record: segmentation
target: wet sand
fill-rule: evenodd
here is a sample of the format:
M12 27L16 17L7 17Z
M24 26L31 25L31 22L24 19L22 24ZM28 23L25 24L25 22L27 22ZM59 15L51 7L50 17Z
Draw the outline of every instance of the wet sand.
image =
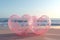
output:
M13 33L9 30L0 30L0 40L60 40L60 29L55 29L51 28L46 34L42 36L38 35L36 35L32 33L27 36L19 36Z

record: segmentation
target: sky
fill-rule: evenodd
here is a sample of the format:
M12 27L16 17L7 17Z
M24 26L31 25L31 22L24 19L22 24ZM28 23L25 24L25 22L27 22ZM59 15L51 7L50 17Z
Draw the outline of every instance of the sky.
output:
M33 16L37 16L46 15L51 18L60 18L60 0L0 0L0 18L5 18L9 17L14 14L16 14L20 16L25 15L23 14L28 14Z

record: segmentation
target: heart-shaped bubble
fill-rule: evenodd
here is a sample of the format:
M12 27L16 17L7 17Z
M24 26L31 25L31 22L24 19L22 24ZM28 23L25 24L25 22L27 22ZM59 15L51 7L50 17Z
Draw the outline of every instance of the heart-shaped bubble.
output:
M11 31L19 35L22 35L28 32L30 29L29 30L30 24L30 16L26 14L21 17L17 15L14 15L10 16L9 20L8 21L8 25Z
M45 15L43 15L39 18L35 17L37 16L32 17L33 21L32 26L29 28L31 29L33 33L42 35L43 34L47 32L50 27L51 23L51 21L49 17Z
M49 17L45 15L42 16L38 18L35 16L32 17L26 14L21 17L17 15L14 15L10 16L9 20L8 21L8 25L11 31L19 35L24 35L25 33L25 35L30 31L36 34L40 34L41 35L46 33L50 27L51 23L51 21Z

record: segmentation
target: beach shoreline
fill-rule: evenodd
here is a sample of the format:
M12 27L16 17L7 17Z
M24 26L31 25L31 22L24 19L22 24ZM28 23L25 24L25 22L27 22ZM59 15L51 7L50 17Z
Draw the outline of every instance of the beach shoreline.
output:
M43 36L39 36L41 35L37 36L34 34L28 34L31 36L24 36L24 37L16 35L16 34L12 32L8 29L9 30L0 30L0 40L60 40L60 29L50 28L50 30Z

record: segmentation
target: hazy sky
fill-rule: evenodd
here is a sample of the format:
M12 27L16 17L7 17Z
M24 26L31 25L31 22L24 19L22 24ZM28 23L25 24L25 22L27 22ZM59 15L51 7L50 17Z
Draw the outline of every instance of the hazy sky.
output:
M52 18L60 18L60 0L0 0L0 18L3 17L9 17L11 15L15 14L20 15L27 14L39 16L42 15L47 15Z

